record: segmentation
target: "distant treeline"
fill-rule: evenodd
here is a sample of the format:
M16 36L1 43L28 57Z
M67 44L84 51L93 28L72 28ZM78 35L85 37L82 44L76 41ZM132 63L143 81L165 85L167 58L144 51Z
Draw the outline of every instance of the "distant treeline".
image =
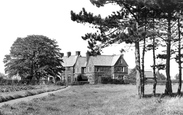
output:
M129 80L124 80L124 83L129 84L136 84L136 80L127 79ZM165 85L166 84L166 80L157 80L157 85ZM153 84L154 82L154 80L153 79L149 79L145 81L145 84ZM178 84L180 82L177 80L172 80L172 84Z

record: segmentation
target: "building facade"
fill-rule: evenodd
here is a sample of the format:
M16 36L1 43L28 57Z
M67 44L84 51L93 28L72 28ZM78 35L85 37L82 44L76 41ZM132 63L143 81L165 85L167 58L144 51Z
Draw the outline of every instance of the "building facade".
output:
M123 55L99 55L97 56L89 56L88 59L89 57L86 67L86 76L88 77L88 81L92 84L101 83L102 78L110 77L112 79L120 79L122 80L124 75L128 74L128 66L126 62L123 57Z
M69 84L75 82L73 81L77 81L77 78L79 75L86 76L89 82L89 83L94 84L101 83L101 79L104 78L109 77L112 79L123 79L123 76L127 74L128 74L128 66L122 55L103 55L93 56L89 56L87 52L86 57L83 57L81 56L79 51L77 51L75 55L71 55L70 51L69 53L68 51L67 56L64 56L63 59L63 64L62 64L65 69L65 70L62 75Z
M62 77L66 82L70 84L74 82L75 69L75 65L77 60L79 56L80 55L71 55L71 52L67 52L67 56L63 56L62 58L63 60L62 64L64 68L64 72L62 73Z

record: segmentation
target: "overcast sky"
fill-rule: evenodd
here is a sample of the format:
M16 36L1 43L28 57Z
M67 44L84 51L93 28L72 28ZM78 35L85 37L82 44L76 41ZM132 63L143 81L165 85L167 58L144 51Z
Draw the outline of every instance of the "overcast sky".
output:
M70 11L72 10L78 13L84 6L87 11L93 12L95 14L100 14L104 17L114 11L119 9L119 7L112 5L108 5L102 8L98 8L92 5L89 0L0 0L0 36L1 40L0 45L0 72L4 74L4 66L3 61L4 55L8 54L11 46L15 40L19 37L25 37L28 35L44 35L52 39L56 39L60 47L62 52L66 54L66 52L71 51L73 55L77 51L81 51L82 56L86 54L87 48L87 41L82 40L81 36L88 32L94 31L87 26L80 24L71 21L70 16ZM119 50L125 45L123 44L120 45L116 44L111 47L103 49L103 54L108 55L116 54L120 54ZM123 55L128 64L131 69L135 66L135 62L134 51L129 50L128 52ZM149 70L152 63L151 53L148 53L146 60L146 69ZM176 74L176 71L173 71L172 74ZM175 63L173 65L177 67Z

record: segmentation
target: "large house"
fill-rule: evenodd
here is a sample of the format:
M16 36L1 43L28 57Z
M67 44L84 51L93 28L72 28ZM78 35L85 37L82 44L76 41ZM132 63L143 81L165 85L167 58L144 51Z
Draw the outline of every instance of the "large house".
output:
M63 63L62 64L65 70L62 75L62 76L64 79L65 80L69 83L75 82L74 81L75 69L75 65L78 58L79 56L80 58L80 55L78 51L76 55L71 55L71 52L67 52L67 56L63 56L62 60L63 58Z
M123 76L127 74L128 74L128 66L122 55L107 55L89 56L88 52L86 55L86 57L83 57L81 56L79 51L76 51L76 55L71 55L71 52L67 52L67 56L64 56L63 59L63 64L62 64L65 69L62 76L66 79L68 83L72 83L75 81L77 81L77 77L80 75L86 76L91 84L101 83L102 76L103 77L110 77L113 79L123 79Z
M89 56L88 59L89 57L86 67L86 76L88 77L88 81L91 83L101 83L101 78L104 77L111 77L113 79L123 79L123 76L126 74L128 74L128 66L122 55L100 55L96 56Z

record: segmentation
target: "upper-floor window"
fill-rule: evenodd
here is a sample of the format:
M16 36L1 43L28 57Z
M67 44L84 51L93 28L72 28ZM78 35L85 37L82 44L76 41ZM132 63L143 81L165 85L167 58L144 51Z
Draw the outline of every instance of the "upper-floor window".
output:
M66 70L69 71L72 69L69 67L68 66Z
M124 72L124 67L115 67L115 71L118 72Z
M95 70L97 72L101 72L110 71L111 69L111 67L96 67Z

